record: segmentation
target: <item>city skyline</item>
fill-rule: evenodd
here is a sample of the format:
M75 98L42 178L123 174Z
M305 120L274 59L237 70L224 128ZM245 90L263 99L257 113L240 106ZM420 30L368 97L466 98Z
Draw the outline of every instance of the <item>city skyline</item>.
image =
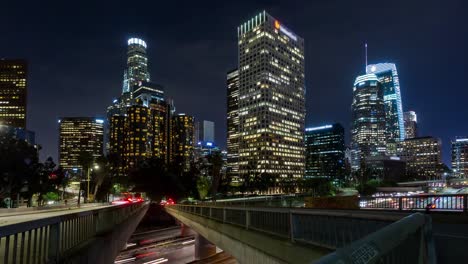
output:
M210 40L210 30L194 28L194 33L188 34L193 40L185 36L175 47L171 47L172 38L177 38L166 29L161 39L143 19L118 32L114 29L100 37L92 38L92 33L79 48L74 44L65 47L63 51L53 51L65 55L60 59L37 60L43 55L26 51L24 45L12 45L22 38L8 37L16 34L5 32L11 43L0 44L1 56L8 58L23 58L30 62L29 83L28 128L36 132L37 142L43 146L42 159L50 155L57 158L57 120L59 116L78 116L87 115L104 117L106 108L121 90L121 76L125 66L123 52L127 39L133 36L142 37L148 44L152 80L165 85L168 95L174 98L178 110L192 114L199 120L212 120L217 124L216 143L224 148L226 135L225 114L225 73L236 66L236 27L239 21L244 21L264 8L305 39L307 61L306 65L307 109L306 126L319 125L326 123L339 122L345 126L349 144L350 115L349 104L351 100L353 76L363 73L364 64L363 45L365 39L369 44L369 63L395 62L398 68L402 90L403 111L414 110L418 113L420 135L442 137L445 163L450 164L450 140L466 134L468 125L450 120L454 113L460 118L468 115L465 110L453 106L464 97L463 83L458 83L452 79L457 74L463 74L463 70L450 60L455 60L453 52L442 48L445 44L431 37L435 44L423 46L424 51L433 54L431 66L424 59L425 54L415 47L426 35L420 32L403 39L410 32L397 25L410 17L401 18L380 32L375 28L381 24L370 26L358 19L348 21L364 25L363 32L350 31L345 41L348 45L339 46L329 43L339 37L338 26L324 23L323 29L307 29L311 24L304 13L296 15L290 13L296 9L279 5L256 5L224 11L225 18L220 14L219 32ZM451 36L450 18L441 14L438 34ZM396 28L403 29L395 36L403 40L385 42L383 38L385 32ZM79 58L75 55L85 51L92 54L101 53L108 61ZM176 64L187 66L182 68L173 65L168 55L184 45L188 46L175 57ZM462 47L467 40L462 38L448 43ZM95 76L92 70L110 64L103 72ZM68 33L64 33L62 41L69 42L75 39ZM323 46L330 46L327 50L328 57L318 54ZM434 3L429 2L426 9L437 14ZM334 68L340 64L336 57L345 58L339 71ZM212 53L213 58L201 62L200 58ZM79 67L68 64L68 60L78 60ZM224 48L214 51L208 48L218 44ZM317 32L326 36L315 39L311 37ZM441 85L447 94L436 93ZM183 28L184 22L172 26ZM431 93L427 93L427 87L434 87ZM53 52L45 48L45 55ZM443 70L450 64L451 71ZM209 73L198 70L191 73L197 67ZM453 5L449 10L457 12ZM324 32L327 27L334 30ZM196 35L198 31L205 39ZM423 27L427 33L431 29ZM207 48L201 44L208 42ZM46 98L55 102L45 102ZM355 6L359 11L363 7ZM91 78L86 78L91 71ZM337 97L336 93L345 94ZM429 22L420 21L422 25ZM177 79L176 75L185 77ZM440 104L440 108L432 106Z

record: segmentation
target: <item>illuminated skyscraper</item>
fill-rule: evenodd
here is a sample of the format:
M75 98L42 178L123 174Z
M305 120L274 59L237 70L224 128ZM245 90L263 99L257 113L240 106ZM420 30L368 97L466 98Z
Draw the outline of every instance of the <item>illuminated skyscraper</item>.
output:
M27 63L23 60L8 60L0 59L0 125L4 125L19 128L26 128L27 92Z
M417 122L417 116L415 112L413 111L407 111L409 112L404 112L404 119L405 133L406 139L418 137Z
M123 94L130 92L133 92L134 88L138 83L140 81L150 82L150 75L148 71L148 61L146 51L147 46L145 41L141 39L137 38L131 38L128 40L127 61L127 67L124 72L123 90L122 91Z
M453 141L452 142L452 169L454 173L455 176L462 178L467 178L468 176L468 137L458 137Z
M108 108L107 114L109 122L109 139L108 148L110 157L113 159L112 165L116 174L122 176L127 174L130 169L135 167L142 160L146 158L159 158L169 163L170 157L171 105L164 99L164 88L160 85L150 82L150 77L147 66L148 61L146 55L146 43L140 39L132 38L128 40L127 67L124 74L123 94L117 99Z
M386 132L387 143L392 143L401 141L405 139L405 131L402 107L402 102L398 75L395 63L379 63L366 66L366 73L375 74L377 77L382 87L385 110ZM389 154L395 154L394 152Z
M277 178L298 178L303 177L305 168L304 143L305 97L304 54L304 40L295 34L279 21L263 11L238 27L239 110L239 172L240 176L267 173Z
M171 158L171 162L175 163L182 167L184 171L188 171L190 168L190 163L193 159L194 155L194 143L193 145L194 137L193 139L194 131L194 117L181 113L176 115L172 117L172 137Z
M345 175L340 175L340 171L345 167L345 161L344 128L339 124L332 125L328 125L317 127L305 128L306 167L305 177L316 178L322 178L337 179Z
M365 74L367 75L358 76L355 81L353 91L351 140L352 158L351 166L353 170L359 169L361 164L367 157L384 155L386 149L385 124L385 114L383 94L383 89L376 75L374 74Z
M64 170L81 169L81 165L79 162L79 157L82 152L88 152L95 159L103 155L103 126L104 120L90 117L64 117L59 120L59 164Z
M402 148L401 157L406 161L407 175L410 179L429 180L439 179L441 175L439 168L441 164L441 140L433 137L419 137L415 138L407 139L401 142Z
M239 73L237 69L227 72L227 172L229 177L233 178L238 176L239 168L238 164L239 158L239 111L238 113L239 105Z

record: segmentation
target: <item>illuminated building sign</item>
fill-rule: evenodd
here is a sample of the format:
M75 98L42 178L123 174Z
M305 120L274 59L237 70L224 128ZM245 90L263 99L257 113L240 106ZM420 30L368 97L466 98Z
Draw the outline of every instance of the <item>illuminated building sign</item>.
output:
M281 25L279 21L277 20L275 20L274 23L275 28L280 30L281 32L289 37L295 41L297 41L297 37L290 31L285 27Z

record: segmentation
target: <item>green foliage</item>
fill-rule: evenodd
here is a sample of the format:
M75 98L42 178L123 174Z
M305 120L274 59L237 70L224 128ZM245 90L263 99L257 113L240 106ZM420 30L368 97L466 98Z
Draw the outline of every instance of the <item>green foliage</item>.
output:
M375 193L376 193L377 189L381 184L382 183L378 180L374 179L368 181L363 184L358 185L357 188L358 192L363 196L369 196Z
M48 192L42 195L42 199L46 201L55 201L59 200L59 195L55 192Z
M199 196L202 201L206 197L209 191L211 186L211 182L209 178L205 176L200 176L202 177L199 177L196 183Z
M298 181L299 188L302 193L306 193L315 196L334 196L337 190L333 183L330 179L324 178L304 178L299 180Z

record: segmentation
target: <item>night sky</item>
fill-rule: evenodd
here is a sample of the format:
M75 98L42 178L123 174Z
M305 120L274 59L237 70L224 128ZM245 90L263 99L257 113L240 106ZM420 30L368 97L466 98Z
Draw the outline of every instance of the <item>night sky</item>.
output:
M51 156L56 160L58 149L58 118L62 116L105 116L106 107L121 93L122 77L126 61L126 40L130 37L142 37L148 44L149 67L152 81L164 85L168 96L174 98L177 110L193 115L199 120L211 120L216 122L216 141L220 146L225 147L226 119L226 72L237 66L237 26L264 9L305 40L307 103L306 125L311 126L340 121L347 129L348 139L351 113L352 87L355 77L364 72L365 65L363 44L367 41L369 46L369 63L396 62L399 74L404 111L413 110L417 112L421 136L430 135L440 137L443 141L445 163L450 161L450 140L457 136L468 136L468 87L466 79L468 68L468 1L458 0L435 1L431 0L353 1L346 0L290 1L154 1L105 1L101 4L85 5L78 1L8 1L2 3L0 19L0 58L23 58L29 60L28 128L36 132L37 142L42 145L41 158Z

